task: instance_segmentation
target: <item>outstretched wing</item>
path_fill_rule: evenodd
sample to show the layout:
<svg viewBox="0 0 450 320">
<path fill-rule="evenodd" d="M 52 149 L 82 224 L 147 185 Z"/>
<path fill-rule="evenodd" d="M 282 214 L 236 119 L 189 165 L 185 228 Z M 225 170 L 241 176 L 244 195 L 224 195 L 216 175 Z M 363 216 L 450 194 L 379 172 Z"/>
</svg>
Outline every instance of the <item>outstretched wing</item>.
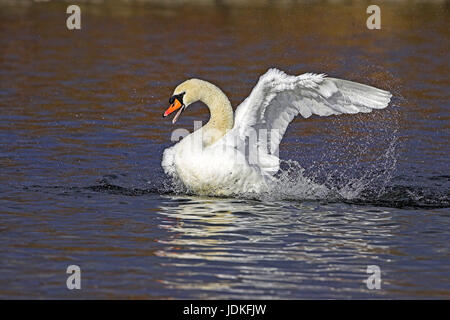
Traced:
<svg viewBox="0 0 450 320">
<path fill-rule="evenodd" d="M 326 77 L 325 75 L 308 73 L 297 76 L 291 76 L 277 69 L 269 69 L 259 80 L 249 96 L 240 104 L 236 110 L 233 134 L 244 140 L 248 137 L 251 131 L 261 132 L 261 128 L 267 130 L 270 140 L 265 148 L 265 152 L 257 151 L 261 158 L 261 163 L 263 171 L 274 173 L 279 169 L 278 151 L 279 145 L 289 123 L 300 113 L 305 119 L 313 115 L 326 116 L 347 113 L 369 112 L 373 109 L 381 109 L 387 106 L 392 95 L 386 91 L 369 86 L 349 81 Z"/>
</svg>

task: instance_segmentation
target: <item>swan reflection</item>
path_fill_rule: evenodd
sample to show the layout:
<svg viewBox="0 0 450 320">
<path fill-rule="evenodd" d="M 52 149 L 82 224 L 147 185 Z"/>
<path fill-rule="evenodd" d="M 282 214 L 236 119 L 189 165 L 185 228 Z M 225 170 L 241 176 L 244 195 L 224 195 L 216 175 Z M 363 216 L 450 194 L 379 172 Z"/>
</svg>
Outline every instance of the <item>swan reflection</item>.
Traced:
<svg viewBox="0 0 450 320">
<path fill-rule="evenodd" d="M 229 294 L 241 292 L 243 285 L 248 294 L 265 294 L 274 286 L 288 290 L 312 290 L 325 282 L 338 283 L 349 278 L 349 273 L 354 273 L 357 278 L 365 275 L 365 266 L 390 253 L 389 241 L 397 225 L 389 222 L 393 218 L 388 211 L 376 210 L 347 213 L 344 206 L 341 213 L 327 205 L 315 203 L 266 203 L 246 200 L 183 196 L 166 196 L 167 201 L 163 201 L 159 211 L 164 217 L 160 226 L 170 233 L 167 237 L 158 241 L 167 245 L 156 254 L 164 259 L 164 265 L 177 267 L 179 271 L 175 276 L 165 280 L 165 285 L 179 289 L 195 288 L 204 292 L 213 291 L 225 291 Z M 358 290 L 364 290 L 359 281 L 355 285 Z"/>
</svg>

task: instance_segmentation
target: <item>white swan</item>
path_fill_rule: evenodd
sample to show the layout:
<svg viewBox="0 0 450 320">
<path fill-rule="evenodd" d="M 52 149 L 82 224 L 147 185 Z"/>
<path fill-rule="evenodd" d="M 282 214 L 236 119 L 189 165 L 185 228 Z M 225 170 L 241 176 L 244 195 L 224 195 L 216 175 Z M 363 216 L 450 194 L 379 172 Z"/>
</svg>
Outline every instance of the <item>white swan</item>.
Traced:
<svg viewBox="0 0 450 320">
<path fill-rule="evenodd" d="M 373 109 L 381 109 L 387 106 L 392 96 L 389 92 L 365 85 L 349 81 L 326 77 L 325 75 L 308 73 L 297 76 L 290 76 L 277 69 L 269 69 L 259 80 L 249 96 L 237 107 L 234 119 L 232 106 L 224 93 L 215 85 L 199 79 L 190 79 L 177 86 L 170 100 L 170 106 L 163 115 L 164 117 L 178 110 L 173 120 L 173 124 L 190 104 L 200 100 L 210 109 L 210 119 L 208 123 L 173 146 L 164 150 L 162 164 L 165 173 L 181 183 L 191 192 L 206 195 L 236 195 L 247 193 L 270 191 L 269 187 L 274 175 L 279 169 L 278 147 L 289 123 L 299 114 L 306 118 L 312 115 L 326 116 L 347 113 L 369 112 Z"/>
</svg>

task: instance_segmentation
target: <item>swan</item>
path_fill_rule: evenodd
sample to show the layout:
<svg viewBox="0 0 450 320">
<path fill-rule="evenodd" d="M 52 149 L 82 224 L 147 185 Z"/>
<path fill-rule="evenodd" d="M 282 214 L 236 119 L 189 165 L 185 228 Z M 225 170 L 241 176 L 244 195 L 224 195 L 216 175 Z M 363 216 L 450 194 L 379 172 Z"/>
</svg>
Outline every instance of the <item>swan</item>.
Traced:
<svg viewBox="0 0 450 320">
<path fill-rule="evenodd" d="M 183 111 L 196 101 L 202 101 L 210 110 L 210 119 L 204 126 L 190 134 L 174 145 L 164 150 L 161 165 L 166 174 L 190 192 L 201 195 L 227 196 L 266 192 L 270 192 L 270 186 L 280 166 L 280 160 L 278 156 L 279 144 L 290 122 L 299 114 L 305 118 L 315 115 L 322 116 L 370 112 L 374 109 L 383 109 L 388 105 L 392 96 L 390 92 L 355 82 L 328 77 L 323 74 L 306 73 L 296 76 L 289 75 L 273 67 L 262 75 L 250 94 L 237 108 L 234 116 L 230 101 L 220 88 L 209 82 L 195 78 L 187 80 L 177 86 L 169 100 L 170 106 L 163 114 L 163 118 L 177 111 L 171 122 L 175 123 Z"/>
</svg>

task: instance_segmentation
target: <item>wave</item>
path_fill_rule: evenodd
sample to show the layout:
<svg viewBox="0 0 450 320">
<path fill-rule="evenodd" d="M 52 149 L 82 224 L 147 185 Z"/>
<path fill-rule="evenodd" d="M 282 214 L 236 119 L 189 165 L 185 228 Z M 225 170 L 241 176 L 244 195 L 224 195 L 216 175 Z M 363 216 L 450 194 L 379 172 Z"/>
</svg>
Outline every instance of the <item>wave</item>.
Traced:
<svg viewBox="0 0 450 320">
<path fill-rule="evenodd" d="M 299 194 L 297 191 L 293 196 L 284 191 L 284 198 L 278 198 L 278 200 L 297 202 L 315 201 L 321 203 L 342 203 L 354 205 L 397 208 L 404 209 L 408 208 L 415 209 L 427 209 L 446 208 L 450 207 L 450 189 L 440 190 L 429 187 L 417 187 L 397 185 L 385 187 L 382 195 L 373 190 L 366 190 L 360 193 L 357 197 L 351 198 L 346 198 L 327 189 L 323 197 L 317 197 L 317 190 L 323 193 L 325 189 L 319 185 L 317 189 L 311 188 L 311 191 L 305 191 L 302 195 L 302 199 L 298 198 Z M 84 192 L 89 194 L 96 193 L 102 193 L 134 197 L 138 197 L 152 195 L 158 195 L 179 196 L 181 192 L 172 190 L 165 185 L 153 186 L 148 188 L 126 187 L 116 185 L 103 181 L 102 183 L 90 186 L 80 187 L 48 186 L 43 186 L 35 185 L 22 188 L 28 191 L 43 192 L 54 192 L 58 194 L 69 195 L 73 193 L 79 194 Z M 252 196 L 251 199 L 264 202 L 274 200 L 266 194 L 258 197 Z M 442 176 L 436 176 L 429 179 L 444 179 L 448 180 L 448 177 Z M 195 196 L 195 194 L 182 192 L 186 195 Z M 241 200 L 247 198 L 244 196 L 239 196 Z"/>
</svg>

